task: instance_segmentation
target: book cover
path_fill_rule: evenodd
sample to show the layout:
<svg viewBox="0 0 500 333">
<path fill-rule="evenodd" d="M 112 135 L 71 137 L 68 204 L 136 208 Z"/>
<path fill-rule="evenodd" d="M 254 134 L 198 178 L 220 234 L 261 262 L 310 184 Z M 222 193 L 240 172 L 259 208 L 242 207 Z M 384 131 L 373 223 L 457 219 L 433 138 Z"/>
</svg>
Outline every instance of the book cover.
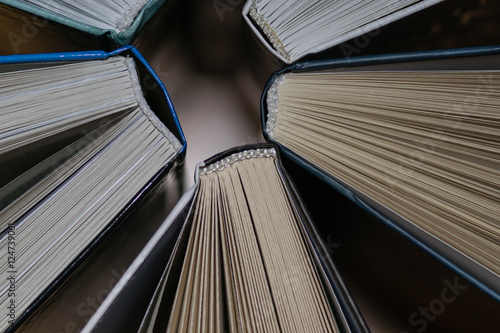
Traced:
<svg viewBox="0 0 500 333">
<path fill-rule="evenodd" d="M 195 228 L 193 222 L 198 210 L 195 203 L 203 191 L 199 177 L 205 177 L 206 170 L 220 171 L 234 164 L 244 164 L 246 160 L 268 160 L 272 154 L 279 176 L 285 187 L 286 196 L 291 203 L 294 211 L 300 218 L 301 223 L 299 227 L 306 243 L 310 249 L 310 258 L 317 269 L 336 321 L 337 328 L 344 332 L 368 332 L 364 321 L 328 254 L 328 250 L 310 221 L 305 207 L 301 205 L 300 197 L 281 165 L 274 145 L 265 144 L 237 147 L 221 153 L 199 164 L 197 169 L 195 186 L 186 192 L 172 213 L 166 220 L 135 262 L 126 273 L 127 280 L 108 297 L 103 305 L 91 319 L 83 332 L 104 332 L 124 329 L 123 324 L 116 320 L 126 311 L 134 311 L 123 303 L 127 300 L 132 300 L 140 296 L 142 277 L 149 276 L 154 269 L 157 288 L 154 295 L 149 295 L 149 307 L 139 310 L 145 314 L 139 332 L 163 331 L 169 324 L 169 317 L 174 316 L 174 302 L 177 286 L 184 284 L 183 261 L 188 260 L 191 246 L 202 244 L 201 240 L 193 244 L 189 239 Z M 176 239 L 174 250 L 169 258 L 164 257 L 160 258 L 162 249 L 166 246 L 172 246 L 172 239 Z M 231 319 L 225 319 L 219 328 L 223 330 L 231 323 Z M 230 310 L 222 310 L 222 317 L 228 318 Z M 256 189 L 256 195 L 268 198 L 269 194 L 261 193 Z M 274 222 L 269 219 L 265 221 L 271 228 Z M 216 309 L 216 304 L 211 304 L 207 309 Z M 223 298 L 230 297 L 230 293 L 223 293 Z M 289 279 L 277 279 L 286 284 Z M 257 219 L 257 212 L 251 212 L 252 216 Z M 269 276 L 275 275 L 270 267 Z M 252 307 L 255 299 L 248 304 Z M 255 172 L 264 172 L 257 168 Z M 154 264 L 161 261 L 162 265 Z M 211 210 L 207 207 L 203 211 Z M 256 184 L 260 181 L 255 179 Z M 200 292 L 204 292 L 203 287 Z"/>
<path fill-rule="evenodd" d="M 64 289 L 65 281 L 81 273 L 81 267 L 86 265 L 89 258 L 96 258 L 94 253 L 107 246 L 116 237 L 120 240 L 120 228 L 123 224 L 125 229 L 134 228 L 142 218 L 147 217 L 152 221 L 144 221 L 144 229 L 138 232 L 137 243 L 145 242 L 153 229 L 147 226 L 158 222 L 158 218 L 143 212 L 138 215 L 134 212 L 141 211 L 143 205 L 157 208 L 160 201 L 159 215 L 166 214 L 169 206 L 168 200 L 175 201 L 176 196 L 181 188 L 182 169 L 186 146 L 186 142 L 171 100 L 165 88 L 150 66 L 136 49 L 130 46 L 125 46 L 112 52 L 94 51 L 8 56 L 0 57 L 0 67 L 5 72 L 20 69 L 29 71 L 41 68 L 63 68 L 67 64 L 84 64 L 90 61 L 100 62 L 115 58 L 126 59 L 133 59 L 138 76 L 131 75 L 132 85 L 138 85 L 146 79 L 150 82 L 153 80 L 157 83 L 144 89 L 145 94 L 140 93 L 136 96 L 138 103 L 142 103 L 140 107 L 158 131 L 165 133 L 167 140 L 174 143 L 174 152 L 169 161 L 161 165 L 147 181 L 137 185 L 138 192 L 126 194 L 130 199 L 120 208 L 119 212 L 106 223 L 85 246 L 71 261 L 69 265 L 64 267 L 54 280 L 50 282 L 28 307 L 22 306 L 23 310 L 15 309 L 7 326 L 7 331 L 11 332 L 24 329 L 22 325 L 28 322 L 32 314 L 37 312 L 60 288 Z M 130 256 L 135 257 L 134 251 L 139 251 L 140 245 L 121 262 L 131 261 Z M 81 149 L 78 145 L 80 141 L 74 141 L 73 148 Z M 67 182 L 77 178 L 73 176 L 67 181 L 61 183 L 60 188 Z M 77 132 L 79 128 L 83 133 L 87 133 L 86 128 L 76 127 Z M 167 186 L 172 191 L 170 195 L 165 193 Z M 13 280 L 14 287 L 18 282 L 17 275 Z M 9 229 L 18 228 L 17 224 L 13 223 Z M 8 231 L 3 231 L 4 238 L 8 236 Z M 7 193 L 8 185 L 1 190 Z M 86 145 L 93 150 L 93 143 Z M 73 158 L 77 158 L 79 154 L 71 154 Z M 68 151 L 63 149 L 62 153 L 68 155 Z M 98 121 L 90 118 L 89 123 Z M 12 201 L 9 197 L 5 197 L 7 202 Z M 40 150 L 43 159 L 44 150 Z M 4 293 L 3 297 L 7 298 L 8 294 Z M 77 85 L 78 89 L 85 86 Z M 13 193 L 18 196 L 23 193 Z M 18 239 L 21 244 L 24 240 Z M 48 195 L 44 201 L 49 200 Z M 9 157 L 4 154 L 4 159 Z M 19 227 L 24 230 L 24 225 Z M 78 101 L 77 105 L 82 106 Z"/>
<path fill-rule="evenodd" d="M 130 44 L 137 44 L 145 35 L 154 34 L 156 21 L 160 20 L 172 3 L 161 0 L 120 1 L 109 4 L 99 2 L 81 3 L 74 8 L 68 3 L 58 3 L 10 0 L 0 1 L 0 15 L 2 19 L 0 31 L 5 43 L 0 51 L 4 54 L 13 54 L 48 51 L 59 52 L 75 51 L 85 49 L 102 49 L 109 51 Z M 112 8 L 117 11 L 112 14 L 106 12 Z"/>
<path fill-rule="evenodd" d="M 292 63 L 308 54 L 320 52 L 347 41 L 381 28 L 395 21 L 423 10 L 440 2 L 442 0 L 403 1 L 396 4 L 374 1 L 368 3 L 347 1 L 343 2 L 319 2 L 307 7 L 306 1 L 289 1 L 285 2 L 273 1 L 260 1 L 248 0 L 243 9 L 243 15 L 248 25 L 270 52 L 284 63 Z"/>
<path fill-rule="evenodd" d="M 458 250 L 439 237 L 442 235 L 438 232 L 432 233 L 421 226 L 414 224 L 409 217 L 402 217 L 401 212 L 394 208 L 390 209 L 378 199 L 373 199 L 373 194 L 369 195 L 359 189 L 360 185 L 326 171 L 327 164 L 320 165 L 311 162 L 294 148 L 279 141 L 284 137 L 278 138 L 273 133 L 274 128 L 284 128 L 287 124 L 280 124 L 279 102 L 288 103 L 284 96 L 280 102 L 278 90 L 283 79 L 288 74 L 340 72 L 362 77 L 371 73 L 376 78 L 384 74 L 405 71 L 409 71 L 411 76 L 423 71 L 441 71 L 440 73 L 450 73 L 468 70 L 475 70 L 477 80 L 497 69 L 498 54 L 500 50 L 498 46 L 484 47 L 379 55 L 298 63 L 275 73 L 269 81 L 261 100 L 263 134 L 266 139 L 277 144 L 283 152 L 298 164 L 376 217 L 383 223 L 395 230 L 496 300 L 500 300 L 500 280 L 498 274 L 473 260 L 462 250 Z M 437 133 L 441 133 L 439 128 L 431 127 L 446 122 L 453 113 L 453 107 L 469 106 L 467 98 L 477 98 L 485 85 L 474 79 L 477 83 L 474 89 L 451 96 L 452 102 L 448 103 L 449 109 L 443 111 L 448 113 L 434 121 L 429 127 Z M 399 172 L 387 171 L 380 173 L 388 179 L 385 184 L 394 184 L 388 188 L 388 194 L 399 182 L 390 182 Z M 313 147 L 307 149 L 322 151 L 329 145 L 336 147 L 335 141 L 319 144 L 315 147 L 314 138 L 310 143 Z M 373 89 L 372 101 L 374 104 L 368 105 L 368 109 L 379 109 L 377 95 Z M 489 90 L 482 95 L 495 100 L 496 94 Z M 498 241 L 492 236 L 492 252 L 498 245 Z M 340 110 L 346 106 L 338 105 L 329 110 Z M 398 127 L 411 126 L 411 123 L 402 122 Z M 297 117 L 309 107 L 297 111 Z M 335 100 L 336 93 L 331 92 L 331 99 Z M 460 121 L 468 119 L 460 113 Z M 326 128 L 326 132 L 335 133 L 331 128 Z M 356 104 L 352 100 L 353 109 L 356 110 Z M 405 152 L 409 153 L 413 150 L 409 147 Z M 430 147 L 437 151 L 439 146 Z M 420 148 L 418 142 L 412 145 Z M 404 90 L 407 86 L 403 85 L 399 87 Z M 418 96 L 418 92 L 414 92 L 412 96 Z M 493 231 L 499 227 L 492 225 Z M 461 129 L 467 126 L 454 126 Z M 361 160 L 369 158 L 362 155 Z M 389 131 L 386 136 L 394 135 Z M 494 168 L 495 162 L 489 166 Z M 347 147 L 352 143 L 346 142 Z M 372 121 L 379 120 L 375 117 Z M 339 94 L 344 92 L 339 90 Z"/>
</svg>

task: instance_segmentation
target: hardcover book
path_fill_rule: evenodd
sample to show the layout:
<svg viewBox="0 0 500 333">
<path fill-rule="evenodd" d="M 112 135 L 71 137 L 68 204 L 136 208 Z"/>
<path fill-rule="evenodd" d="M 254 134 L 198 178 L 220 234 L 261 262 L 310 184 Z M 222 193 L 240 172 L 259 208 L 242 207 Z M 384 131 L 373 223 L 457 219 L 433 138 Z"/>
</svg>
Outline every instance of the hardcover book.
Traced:
<svg viewBox="0 0 500 333">
<path fill-rule="evenodd" d="M 2 176 L 0 187 L 0 216 L 3 271 L 10 275 L 2 284 L 1 291 L 2 317 L 1 330 L 14 331 L 55 292 L 65 280 L 77 270 L 99 246 L 109 241 L 109 235 L 121 227 L 132 213 L 164 183 L 170 173 L 175 174 L 182 163 L 186 144 L 172 104 L 163 86 L 156 75 L 134 47 L 124 47 L 110 53 L 95 51 L 76 53 L 20 55 L 0 57 L 1 94 L 0 131 L 0 155 Z M 145 99 L 140 83 L 145 76 L 155 79 L 158 84 Z"/>
<path fill-rule="evenodd" d="M 133 331 L 149 332 L 197 330 L 218 332 L 237 331 L 276 331 L 366 332 L 367 328 L 333 263 L 329 258 L 328 251 L 303 207 L 299 196 L 283 168 L 274 145 L 261 144 L 238 147 L 217 155 L 200 164 L 197 169 L 196 185 L 185 194 L 171 214 L 126 274 L 128 278 L 106 300 L 82 332 L 105 332 L 126 330 L 125 324 L 117 319 L 124 315 L 125 299 L 129 302 L 141 297 L 142 278 L 151 276 L 151 271 L 156 267 L 157 289 L 150 299 L 147 309 L 141 310 L 145 317 Z M 176 238 L 174 250 L 169 259 L 161 255 L 161 249 Z M 179 237 L 172 234 L 176 225 L 183 225 Z M 162 271 L 157 273 L 159 261 L 164 264 Z"/>
<path fill-rule="evenodd" d="M 320 52 L 362 35 L 367 34 L 400 19 L 424 10 L 442 1 L 443 0 L 421 0 L 387 1 L 380 0 L 370 1 L 354 1 L 350 0 L 338 1 L 321 1 L 293 0 L 289 1 L 269 0 L 248 0 L 243 9 L 243 16 L 254 33 L 268 49 L 271 53 L 284 63 L 292 63 L 308 54 Z"/>
<path fill-rule="evenodd" d="M 110 294 L 85 327 L 82 332 L 136 331 L 153 332 L 201 330 L 214 331 L 266 331 L 285 326 L 291 330 L 357 332 L 470 330 L 478 320 L 484 332 L 494 332 L 498 324 L 498 278 L 495 267 L 481 257 L 485 252 L 494 264 L 499 245 L 498 236 L 498 165 L 496 149 L 498 88 L 495 80 L 499 46 L 448 50 L 299 63 L 274 73 L 262 97 L 263 123 L 266 138 L 273 144 L 244 146 L 221 153 L 200 164 L 195 175 L 196 185 L 187 192 L 126 273 L 126 277 Z M 300 260 L 313 270 L 302 276 L 294 260 Z M 119 321 L 119 317 L 139 312 L 132 324 Z M 307 296 L 322 296 L 309 304 L 299 294 L 307 289 Z M 157 290 L 144 292 L 143 280 L 153 284 Z M 483 205 L 482 215 L 474 217 L 476 204 Z M 419 152 L 419 160 L 404 158 L 413 152 Z M 484 251 L 476 253 L 471 245 L 473 240 Z M 453 186 L 460 188 L 461 200 L 454 196 Z M 304 300 L 304 304 L 293 303 L 291 295 Z M 289 318 L 301 318 L 295 311 L 308 315 L 296 322 Z M 290 226 L 301 232 L 288 234 Z M 488 191 L 484 197 L 476 198 L 482 191 Z M 318 312 L 325 315 L 316 322 Z M 473 224 L 483 217 L 485 223 Z M 292 252 L 302 254 L 292 259 Z M 276 300 L 286 300 L 286 307 Z M 460 232 L 465 225 L 469 233 Z"/>
<path fill-rule="evenodd" d="M 31 52 L 56 51 L 65 52 L 86 49 L 102 49 L 109 51 L 130 44 L 136 45 L 147 35 L 153 34 L 158 27 L 158 23 L 172 3 L 164 0 L 77 1 L 61 1 L 1 0 L 0 5 L 0 35 L 3 40 L 0 51 L 4 54 L 14 54 Z"/>
<path fill-rule="evenodd" d="M 499 216 L 500 164 L 498 147 L 499 107 L 498 46 L 383 55 L 300 63 L 276 73 L 271 78 L 262 98 L 262 114 L 264 133 L 267 140 L 277 143 L 286 155 L 424 250 L 496 300 L 500 301 L 500 241 Z"/>
</svg>

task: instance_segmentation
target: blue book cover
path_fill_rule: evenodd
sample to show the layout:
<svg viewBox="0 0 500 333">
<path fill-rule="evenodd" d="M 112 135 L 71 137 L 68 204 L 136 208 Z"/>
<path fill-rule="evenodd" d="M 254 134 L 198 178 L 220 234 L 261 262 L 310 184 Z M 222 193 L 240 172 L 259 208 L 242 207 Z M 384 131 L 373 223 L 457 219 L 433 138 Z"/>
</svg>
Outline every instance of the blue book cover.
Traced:
<svg viewBox="0 0 500 333">
<path fill-rule="evenodd" d="M 40 68 L 85 61 L 98 61 L 120 56 L 133 59 L 137 70 L 137 79 L 143 83 L 147 78 L 148 82 L 155 81 L 156 85 L 149 85 L 144 98 L 147 105 L 156 117 L 148 116 L 156 128 L 166 127 L 168 133 L 167 139 L 174 147 L 174 156 L 167 163 L 162 165 L 147 182 L 140 184 L 140 190 L 127 196 L 133 198 L 121 207 L 119 213 L 112 218 L 105 226 L 84 248 L 76 257 L 72 257 L 71 262 L 36 298 L 25 310 L 16 312 L 13 321 L 8 327 L 8 331 L 15 331 L 68 279 L 72 276 L 93 253 L 114 234 L 116 230 L 147 202 L 152 198 L 158 197 L 157 193 L 165 187 L 179 191 L 178 187 L 182 181 L 182 171 L 186 147 L 186 141 L 172 102 L 163 84 L 157 75 L 139 52 L 133 46 L 125 46 L 111 52 L 93 51 L 20 55 L 0 57 L 0 66 L 4 72 L 8 72 L 19 69 Z M 173 199 L 177 194 L 172 193 L 168 195 Z M 144 221 L 144 228 L 148 225 L 149 221 Z M 6 293 L 3 297 L 7 297 Z"/>
</svg>

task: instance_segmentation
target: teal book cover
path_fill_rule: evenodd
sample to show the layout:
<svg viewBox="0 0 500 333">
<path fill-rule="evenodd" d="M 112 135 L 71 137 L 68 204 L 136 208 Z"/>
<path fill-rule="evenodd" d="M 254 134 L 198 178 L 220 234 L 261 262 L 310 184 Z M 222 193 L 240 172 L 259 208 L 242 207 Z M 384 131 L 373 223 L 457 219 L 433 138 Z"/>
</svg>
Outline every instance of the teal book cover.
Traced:
<svg viewBox="0 0 500 333">
<path fill-rule="evenodd" d="M 134 41 L 145 26 L 167 1 L 163 0 L 125 0 L 108 3 L 99 1 L 89 1 L 80 3 L 47 1 L 13 0 L 0 0 L 1 33 L 11 47 L 2 53 L 7 54 L 29 53 L 33 51 L 23 52 L 27 44 L 37 44 L 41 42 L 66 46 L 72 43 L 82 45 L 74 50 L 85 48 L 91 49 L 102 48 L 109 50 L 130 44 Z M 59 50 L 50 44 L 50 50 Z M 74 51 L 71 49 L 61 49 L 60 51 Z M 37 45 L 36 51 L 43 50 Z"/>
</svg>

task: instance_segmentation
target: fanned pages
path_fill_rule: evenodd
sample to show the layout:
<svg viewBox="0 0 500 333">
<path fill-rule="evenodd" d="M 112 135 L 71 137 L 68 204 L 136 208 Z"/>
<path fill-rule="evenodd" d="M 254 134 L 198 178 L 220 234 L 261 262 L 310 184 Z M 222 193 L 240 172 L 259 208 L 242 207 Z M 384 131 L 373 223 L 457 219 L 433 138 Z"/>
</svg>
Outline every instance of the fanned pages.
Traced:
<svg viewBox="0 0 500 333">
<path fill-rule="evenodd" d="M 71 1 L 67 0 L 16 0 L 21 3 L 34 6 L 90 26 L 105 30 L 124 31 L 129 28 L 137 15 L 150 0 L 127 0 L 99 1 L 93 0 L 89 1 L 75 0 Z"/>
<path fill-rule="evenodd" d="M 7 272 L 12 278 L 0 283 L 1 327 L 3 332 L 66 268 L 110 223 L 157 173 L 177 156 L 182 145 L 149 108 L 142 94 L 133 58 L 114 56 L 107 59 L 39 66 L 0 73 L 0 158 L 6 170 L 0 190 L 0 212 L 2 272 Z M 14 304 L 14 317 L 10 308 Z"/>
<path fill-rule="evenodd" d="M 396 215 L 395 222 L 403 219 L 431 237 L 421 238 L 432 247 L 436 244 L 432 237 L 451 248 L 452 252 L 439 245 L 434 248 L 449 260 L 480 280 L 488 287 L 498 290 L 500 278 L 500 136 L 500 70 L 421 70 L 367 71 L 362 69 L 349 71 L 326 69 L 322 71 L 306 71 L 286 74 L 278 78 L 268 92 L 268 105 L 267 132 L 270 137 L 350 189 Z M 403 227 L 408 226 L 407 222 L 401 222 Z M 471 270 L 471 263 L 477 266 Z"/>
<path fill-rule="evenodd" d="M 347 40 L 379 28 L 391 22 L 435 4 L 443 0 L 402 0 L 398 1 L 390 0 L 355 1 L 351 0 L 324 1 L 296 0 L 283 1 L 279 0 L 250 0 L 245 4 L 244 15 L 252 20 L 249 24 L 256 27 L 255 32 L 262 35 L 262 39 L 281 60 L 287 63 L 291 63 L 308 54 L 318 52 L 339 44 Z"/>
<path fill-rule="evenodd" d="M 264 148 L 238 152 L 208 166 L 201 171 L 198 191 L 192 206 L 192 224 L 187 248 L 167 331 L 172 332 L 202 331 L 209 332 L 338 332 L 338 328 L 316 265 L 311 256 L 311 249 L 277 167 L 275 157 L 275 150 Z"/>
</svg>

